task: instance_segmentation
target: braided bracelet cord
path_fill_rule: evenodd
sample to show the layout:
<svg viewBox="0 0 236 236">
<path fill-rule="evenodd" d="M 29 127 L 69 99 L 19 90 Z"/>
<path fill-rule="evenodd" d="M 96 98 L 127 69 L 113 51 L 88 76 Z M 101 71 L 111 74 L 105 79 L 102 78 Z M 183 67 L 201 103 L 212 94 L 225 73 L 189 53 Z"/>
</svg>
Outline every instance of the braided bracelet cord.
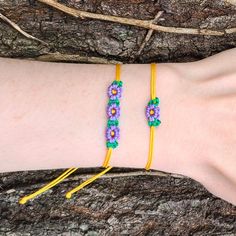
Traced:
<svg viewBox="0 0 236 236">
<path fill-rule="evenodd" d="M 149 170 L 152 163 L 153 157 L 154 141 L 155 127 L 159 126 L 161 123 L 160 119 L 159 121 L 160 115 L 160 107 L 158 106 L 159 104 L 159 99 L 160 98 L 156 97 L 156 65 L 155 63 L 151 63 L 151 75 L 150 88 L 151 98 L 149 101 L 147 106 L 146 107 L 146 115 L 148 122 L 149 127 L 150 125 L 150 138 L 148 158 L 145 168 L 147 170 Z"/>
<path fill-rule="evenodd" d="M 97 179 L 113 168 L 109 165 L 109 164 L 112 152 L 112 150 L 116 148 L 118 146 L 118 142 L 120 135 L 119 123 L 120 109 L 120 103 L 119 99 L 121 98 L 122 92 L 122 88 L 123 82 L 120 80 L 121 66 L 122 65 L 118 64 L 116 66 L 116 78 L 108 88 L 108 92 L 109 100 L 107 108 L 107 114 L 108 118 L 106 132 L 106 142 L 107 150 L 103 166 L 106 169 L 90 178 L 82 183 L 78 186 L 66 193 L 66 198 L 71 198 L 73 194 L 83 188 Z"/>
</svg>

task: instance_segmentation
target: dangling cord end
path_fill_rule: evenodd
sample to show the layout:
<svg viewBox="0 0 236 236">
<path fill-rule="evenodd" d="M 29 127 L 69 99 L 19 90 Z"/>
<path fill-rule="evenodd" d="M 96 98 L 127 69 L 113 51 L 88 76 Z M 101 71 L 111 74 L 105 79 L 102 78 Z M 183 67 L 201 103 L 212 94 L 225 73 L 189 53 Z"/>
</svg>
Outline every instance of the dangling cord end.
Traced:
<svg viewBox="0 0 236 236">
<path fill-rule="evenodd" d="M 40 194 L 44 193 L 45 192 L 56 185 L 61 182 L 75 171 L 79 168 L 69 168 L 58 177 L 54 180 L 40 189 L 33 193 L 20 199 L 19 202 L 19 204 L 24 204 L 29 200 L 34 198 Z"/>
<path fill-rule="evenodd" d="M 73 196 L 71 195 L 83 188 L 97 179 L 103 175 L 111 169 L 112 168 L 111 166 L 107 168 L 98 174 L 92 177 L 75 188 L 70 191 L 66 193 L 66 198 L 69 199 Z"/>
<path fill-rule="evenodd" d="M 28 200 L 28 198 L 26 197 L 24 197 L 19 200 L 19 204 L 25 204 Z"/>
</svg>

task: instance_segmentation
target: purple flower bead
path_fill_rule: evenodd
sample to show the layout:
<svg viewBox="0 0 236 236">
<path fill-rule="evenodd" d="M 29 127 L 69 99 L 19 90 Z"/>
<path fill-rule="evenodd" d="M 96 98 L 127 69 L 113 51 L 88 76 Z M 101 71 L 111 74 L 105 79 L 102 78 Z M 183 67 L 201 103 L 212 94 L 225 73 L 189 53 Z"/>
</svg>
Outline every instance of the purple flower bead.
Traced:
<svg viewBox="0 0 236 236">
<path fill-rule="evenodd" d="M 122 88 L 123 87 L 121 87 L 116 84 L 111 84 L 108 88 L 108 95 L 111 100 L 119 99 L 121 98 Z"/>
<path fill-rule="evenodd" d="M 115 104 L 108 105 L 107 112 L 107 114 L 110 120 L 117 120 L 120 116 L 120 107 L 118 105 L 114 103 Z"/>
<path fill-rule="evenodd" d="M 120 131 L 119 127 L 117 126 L 111 126 L 107 128 L 106 131 L 106 136 L 107 142 L 108 140 L 111 144 L 112 143 L 118 140 L 119 139 Z"/>
<path fill-rule="evenodd" d="M 160 108 L 158 106 L 151 104 L 147 106 L 146 109 L 146 116 L 149 121 L 155 121 L 153 120 L 159 119 L 160 115 Z"/>
</svg>

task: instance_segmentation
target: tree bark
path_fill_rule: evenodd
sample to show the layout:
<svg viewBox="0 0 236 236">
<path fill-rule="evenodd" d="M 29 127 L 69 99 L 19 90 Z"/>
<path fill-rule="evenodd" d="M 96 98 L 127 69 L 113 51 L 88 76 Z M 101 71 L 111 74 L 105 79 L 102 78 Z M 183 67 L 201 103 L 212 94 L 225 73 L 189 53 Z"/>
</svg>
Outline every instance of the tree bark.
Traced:
<svg viewBox="0 0 236 236">
<path fill-rule="evenodd" d="M 199 183 L 186 177 L 150 171 L 153 175 L 145 174 L 144 170 L 118 168 L 114 168 L 111 172 L 79 192 L 76 196 L 69 200 L 65 199 L 64 195 L 67 190 L 79 184 L 89 174 L 98 173 L 98 168 L 81 169 L 59 185 L 25 205 L 18 205 L 18 198 L 33 191 L 57 176 L 63 170 L 33 171 L 0 174 L 0 235 L 141 235 L 236 235 L 236 207 L 212 195 Z M 0 1 L 0 13 L 18 25 L 22 30 L 47 44 L 25 37 L 8 23 L 0 19 L 0 56 L 52 61 L 103 63 L 117 63 L 183 62 L 197 60 L 236 46 L 236 33 L 228 34 L 221 36 L 209 36 L 168 33 L 153 31 L 152 35 L 146 43 L 141 46 L 149 30 L 144 28 L 105 21 L 76 18 L 39 2 L 31 0 L 13 1 Z M 63 0 L 59 2 L 70 7 L 94 13 L 146 20 L 153 20 L 159 11 L 164 11 L 156 23 L 164 26 L 190 28 L 219 30 L 223 31 L 230 28 L 236 28 L 236 7 L 228 1 L 194 0 L 189 1 L 165 0 L 154 1 L 134 0 L 126 1 L 102 0 L 72 1 Z"/>
</svg>

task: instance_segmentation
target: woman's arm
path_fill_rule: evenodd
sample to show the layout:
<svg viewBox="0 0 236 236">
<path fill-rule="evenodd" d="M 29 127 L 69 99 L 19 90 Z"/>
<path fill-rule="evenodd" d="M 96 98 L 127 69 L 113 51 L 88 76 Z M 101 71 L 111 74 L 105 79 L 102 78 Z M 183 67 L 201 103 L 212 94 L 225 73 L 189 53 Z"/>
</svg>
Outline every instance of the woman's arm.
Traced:
<svg viewBox="0 0 236 236">
<path fill-rule="evenodd" d="M 106 108 L 108 100 L 107 93 L 107 88 L 115 78 L 115 65 L 97 65 L 52 63 L 7 59 L 0 59 L 0 66 L 0 121 L 0 128 L 1 132 L 0 143 L 1 172 L 8 171 L 76 167 L 89 167 L 102 166 L 106 154 L 105 131 L 107 119 L 106 114 Z M 147 160 L 149 141 L 149 128 L 147 124 L 144 111 L 150 96 L 150 65 L 121 65 L 121 78 L 124 83 L 124 91 L 121 101 L 121 115 L 120 120 L 121 136 L 118 148 L 114 150 L 111 160 L 111 165 L 116 166 L 144 168 Z M 173 102 L 168 98 L 174 79 L 174 75 L 165 64 L 159 64 L 158 69 L 157 93 L 163 101 L 163 108 Z M 153 168 L 158 168 L 160 158 L 158 152 L 159 147 L 157 130 L 155 158 L 159 160 Z M 163 122 L 166 115 L 163 110 Z"/>
<path fill-rule="evenodd" d="M 26 170 L 75 167 L 93 167 L 102 165 L 106 151 L 104 132 L 106 125 L 107 88 L 115 77 L 115 65 L 97 65 L 53 63 L 0 59 L 0 121 L 0 129 L 2 134 L 0 138 L 0 171 Z M 157 65 L 157 95 L 160 99 L 161 115 L 162 124 L 156 129 L 154 152 L 153 169 L 186 175 L 200 182 L 210 191 L 216 195 L 236 204 L 236 105 L 236 70 L 233 65 L 236 60 L 236 49 L 232 49 L 200 61 L 188 63 L 165 63 Z M 124 91 L 121 101 L 121 115 L 120 120 L 121 136 L 118 148 L 114 150 L 111 159 L 111 166 L 144 168 L 147 160 L 149 141 L 149 127 L 146 121 L 144 109 L 150 97 L 150 64 L 133 64 L 131 65 L 122 65 L 121 76 L 124 86 Z"/>
</svg>

